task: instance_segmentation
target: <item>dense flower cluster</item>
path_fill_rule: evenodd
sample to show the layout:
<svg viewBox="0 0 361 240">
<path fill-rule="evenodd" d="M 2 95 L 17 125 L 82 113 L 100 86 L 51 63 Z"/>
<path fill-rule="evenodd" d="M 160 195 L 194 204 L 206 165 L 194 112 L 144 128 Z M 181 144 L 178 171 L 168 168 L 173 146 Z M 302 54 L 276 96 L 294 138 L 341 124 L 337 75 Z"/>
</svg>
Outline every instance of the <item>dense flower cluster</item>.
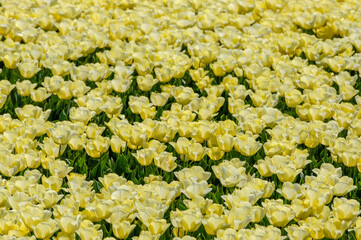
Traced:
<svg viewBox="0 0 361 240">
<path fill-rule="evenodd" d="M 112 239 L 157 240 L 166 235 L 177 240 L 189 240 L 199 238 L 232 239 L 284 239 L 286 233 L 289 239 L 336 239 L 353 229 L 357 239 L 361 239 L 360 202 L 347 194 L 357 188 L 353 178 L 343 174 L 338 164 L 361 171 L 361 98 L 359 94 L 361 66 L 361 3 L 356 0 L 290 0 L 158 0 L 154 1 L 132 0 L 0 0 L 0 75 L 0 216 L 0 239 Z M 94 162 L 111 153 L 115 156 L 127 156 L 125 162 L 134 161 L 140 169 L 155 169 L 165 176 L 147 174 L 141 179 L 131 179 L 108 172 L 94 179 L 74 171 L 78 159 L 69 157 L 81 152 Z M 310 159 L 311 152 L 320 147 L 332 161 L 320 164 L 321 155 Z M 68 109 L 47 109 L 47 102 L 67 102 Z M 53 116 L 60 111 L 64 116 Z M 105 121 L 94 121 L 100 117 Z"/>
</svg>

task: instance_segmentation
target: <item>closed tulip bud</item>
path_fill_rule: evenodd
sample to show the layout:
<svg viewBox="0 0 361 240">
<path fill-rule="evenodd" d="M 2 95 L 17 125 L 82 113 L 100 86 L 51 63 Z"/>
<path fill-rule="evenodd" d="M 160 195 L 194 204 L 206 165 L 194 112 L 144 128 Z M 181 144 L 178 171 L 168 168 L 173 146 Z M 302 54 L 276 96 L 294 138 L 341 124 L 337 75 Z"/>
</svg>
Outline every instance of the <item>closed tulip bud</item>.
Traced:
<svg viewBox="0 0 361 240">
<path fill-rule="evenodd" d="M 128 237 L 131 232 L 136 226 L 137 225 L 132 225 L 127 221 L 123 221 L 121 222 L 117 222 L 112 224 L 113 233 L 117 238 L 124 239 Z"/>
<path fill-rule="evenodd" d="M 47 239 L 51 237 L 55 232 L 59 230 L 58 224 L 55 220 L 49 219 L 48 221 L 37 224 L 35 228 L 34 227 L 34 232 L 35 236 L 39 239 Z"/>
<path fill-rule="evenodd" d="M 37 85 L 36 83 L 32 84 L 29 80 L 25 80 L 21 82 L 17 81 L 16 83 L 16 87 L 17 91 L 20 96 L 29 96 L 33 90 L 34 90 Z"/>
</svg>

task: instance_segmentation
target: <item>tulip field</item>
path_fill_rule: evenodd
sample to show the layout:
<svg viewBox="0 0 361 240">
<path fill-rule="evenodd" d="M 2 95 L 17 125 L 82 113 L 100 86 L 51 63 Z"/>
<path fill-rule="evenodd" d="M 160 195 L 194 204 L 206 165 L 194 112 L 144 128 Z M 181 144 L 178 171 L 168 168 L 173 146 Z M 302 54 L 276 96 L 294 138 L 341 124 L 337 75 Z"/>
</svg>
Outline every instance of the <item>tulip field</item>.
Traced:
<svg viewBox="0 0 361 240">
<path fill-rule="evenodd" d="M 235 240 L 289 239 L 294 240 L 329 239 L 361 239 L 361 10 L 361 2 L 356 0 L 0 0 L 0 239 L 45 239 L 64 240 L 71 239 L 192 240 L 196 239 Z"/>
</svg>

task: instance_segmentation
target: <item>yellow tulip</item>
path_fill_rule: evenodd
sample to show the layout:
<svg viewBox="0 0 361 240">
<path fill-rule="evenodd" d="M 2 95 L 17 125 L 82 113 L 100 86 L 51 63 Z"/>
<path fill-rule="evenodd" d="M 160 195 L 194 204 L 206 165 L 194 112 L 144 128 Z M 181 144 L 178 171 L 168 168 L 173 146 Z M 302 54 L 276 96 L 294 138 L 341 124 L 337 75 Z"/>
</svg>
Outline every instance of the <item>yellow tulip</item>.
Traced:
<svg viewBox="0 0 361 240">
<path fill-rule="evenodd" d="M 16 64 L 18 67 L 20 73 L 23 78 L 28 78 L 26 79 L 32 78 L 35 74 L 41 70 L 42 69 L 38 67 L 39 63 L 37 60 L 24 60 L 21 62 Z"/>
<path fill-rule="evenodd" d="M 266 216 L 267 218 L 273 226 L 278 227 L 282 227 L 286 226 L 289 222 L 290 221 L 295 217 L 295 213 L 293 212 L 291 207 L 287 205 L 271 205 L 266 207 Z"/>
<path fill-rule="evenodd" d="M 176 157 L 172 157 L 174 156 L 170 153 L 168 152 L 161 152 L 160 154 L 154 157 L 154 164 L 158 167 L 167 172 L 170 172 L 174 170 L 177 166 L 176 162 L 175 164 Z"/>
<path fill-rule="evenodd" d="M 47 210 L 43 210 L 40 206 L 28 204 L 21 209 L 20 216 L 25 225 L 30 229 L 34 230 L 37 228 L 39 228 L 39 233 L 41 233 L 41 231 L 48 231 L 48 227 L 52 226 L 54 222 L 50 219 L 51 215 L 51 212 Z M 44 230 L 41 229 L 38 225 L 43 223 L 44 225 Z M 50 235 L 51 236 L 55 231 Z M 56 227 L 56 224 L 55 226 L 52 227 Z M 40 227 L 42 226 L 41 224 Z"/>
<path fill-rule="evenodd" d="M 181 171 L 175 172 L 174 173 L 177 178 L 180 182 L 182 182 L 192 177 L 193 178 L 197 178 L 199 182 L 203 180 L 206 181 L 210 178 L 211 174 L 210 172 L 205 172 L 203 168 L 199 166 L 194 166 L 191 168 L 183 168 Z"/>
<path fill-rule="evenodd" d="M 68 166 L 68 164 L 64 161 L 59 160 L 55 160 L 53 161 L 48 163 L 50 173 L 54 176 L 61 178 L 64 178 L 73 168 Z"/>
<path fill-rule="evenodd" d="M 144 76 L 138 76 L 136 80 L 139 88 L 142 91 L 150 91 L 152 88 L 158 81 L 157 79 L 153 79 L 152 75 L 148 74 Z"/>
<path fill-rule="evenodd" d="M 80 135 L 75 135 L 70 138 L 68 144 L 72 150 L 76 150 L 78 151 L 82 150 L 84 145 L 85 145 L 87 138 L 85 133 L 84 133 Z"/>
<path fill-rule="evenodd" d="M 85 131 L 87 135 L 88 138 L 94 139 L 98 136 L 102 136 L 101 135 L 105 129 L 105 127 L 100 127 L 96 124 L 94 123 L 90 123 L 87 127 L 86 125 Z"/>
<path fill-rule="evenodd" d="M 282 186 L 282 189 L 278 189 L 277 192 L 281 194 L 284 198 L 288 200 L 292 200 L 296 198 L 298 198 L 302 195 L 300 191 L 301 186 L 300 185 L 296 183 L 294 184 L 290 182 L 284 182 Z"/>
<path fill-rule="evenodd" d="M 204 148 L 200 143 L 192 142 L 194 143 L 190 143 L 187 147 L 187 150 L 186 157 L 191 160 L 194 161 L 200 161 L 206 154 L 208 150 L 205 146 Z"/>
<path fill-rule="evenodd" d="M 54 76 L 52 77 L 46 77 L 44 78 L 44 82 L 41 83 L 46 89 L 49 93 L 54 93 L 58 92 L 64 83 L 64 79 L 62 77 L 58 76 Z"/>
<path fill-rule="evenodd" d="M 88 78 L 89 74 L 89 70 L 87 66 L 86 65 L 82 65 L 77 67 L 73 66 L 70 69 L 71 80 L 75 81 L 77 80 L 84 81 Z"/>
<path fill-rule="evenodd" d="M 113 135 L 110 141 L 110 145 L 113 152 L 117 153 L 124 152 L 126 148 L 126 143 L 127 145 L 126 141 L 125 141 L 116 135 Z"/>
<path fill-rule="evenodd" d="M 256 139 L 258 136 L 259 135 L 254 135 L 250 132 L 248 130 L 245 134 L 236 136 L 235 140 L 235 144 L 234 146 L 235 150 L 241 153 L 242 155 L 247 156 L 251 156 L 255 154 L 262 146 L 262 144 L 261 143 L 256 141 Z"/>
<path fill-rule="evenodd" d="M 59 226 L 62 231 L 67 234 L 71 234 L 76 232 L 79 228 L 81 223 L 81 216 L 79 215 L 66 215 L 61 217 L 59 221 Z"/>
<path fill-rule="evenodd" d="M 141 166 L 146 166 L 150 165 L 153 161 L 154 155 L 154 151 L 151 149 L 140 149 L 142 150 L 138 150 L 135 154 L 133 153 L 131 154 L 135 157 L 139 164 L 143 165 Z"/>
<path fill-rule="evenodd" d="M 46 101 L 44 100 L 51 96 L 51 93 L 47 93 L 46 89 L 42 87 L 35 90 L 32 90 L 30 94 L 31 99 L 35 102 L 41 102 Z"/>
<path fill-rule="evenodd" d="M 225 210 L 225 214 L 226 222 L 235 230 L 239 230 L 247 226 L 251 221 L 252 220 L 251 216 L 251 212 L 252 206 L 249 202 L 243 202 L 240 204 L 244 206 L 234 207 L 230 210 Z"/>
<path fill-rule="evenodd" d="M 51 237 L 55 232 L 59 230 L 58 224 L 57 221 L 51 219 L 45 222 L 42 222 L 36 225 L 35 229 L 34 227 L 34 232 L 35 236 L 39 239 L 47 239 Z"/>
<path fill-rule="evenodd" d="M 164 233 L 167 229 L 170 226 L 165 219 L 155 219 L 151 221 L 148 227 L 149 231 L 152 235 L 158 235 L 160 236 L 164 234 Z"/>
<path fill-rule="evenodd" d="M 197 196 L 201 196 L 203 197 L 207 194 L 212 191 L 212 188 L 209 187 L 208 183 L 204 180 L 197 182 L 195 182 L 189 179 L 183 181 L 183 189 L 180 191 L 183 193 L 189 198 L 193 199 L 197 197 Z"/>
<path fill-rule="evenodd" d="M 1 80 L 0 83 L 0 94 L 2 95 L 6 95 L 6 96 L 10 94 L 10 93 L 15 87 L 15 85 L 13 85 L 7 80 Z"/>
<path fill-rule="evenodd" d="M 225 217 L 223 217 L 216 215 L 207 215 L 202 221 L 203 224 L 208 235 L 216 235 L 216 232 L 220 229 L 225 229 L 229 226 L 226 222 Z"/>
<path fill-rule="evenodd" d="M 137 226 L 133 224 L 133 225 L 127 221 L 123 221 L 121 222 L 117 222 L 112 224 L 113 233 L 117 238 L 124 239 L 128 237 L 131 232 L 131 231 Z"/>
<path fill-rule="evenodd" d="M 289 226 L 285 229 L 287 232 L 287 234 L 290 239 L 291 240 L 304 240 L 308 239 L 308 238 L 310 234 L 304 227 L 296 226 L 298 225 L 294 224 L 290 226 Z"/>
<path fill-rule="evenodd" d="M 103 232 L 100 230 L 97 229 L 101 226 L 99 225 L 94 225 L 88 220 L 84 220 L 81 224 L 81 226 L 76 232 L 79 236 L 81 240 L 98 240 L 103 239 Z M 114 230 L 113 229 L 114 235 L 116 234 Z"/>
<path fill-rule="evenodd" d="M 222 185 L 226 187 L 233 187 L 239 184 L 240 184 L 244 185 L 247 179 L 245 172 L 245 168 L 243 167 L 244 163 L 245 162 L 241 162 L 238 158 L 234 158 L 230 161 L 224 161 L 220 164 L 217 166 L 212 166 L 212 169 L 216 177 L 220 180 Z"/>
<path fill-rule="evenodd" d="M 357 188 L 357 187 L 353 185 L 353 179 L 347 176 L 342 176 L 342 177 L 338 179 L 336 184 L 333 187 L 334 195 L 337 196 L 343 196 L 347 194 L 349 192 Z"/>
<path fill-rule="evenodd" d="M 65 100 L 71 99 L 74 96 L 71 94 L 71 90 L 70 90 L 72 85 L 71 81 L 65 81 L 64 83 L 56 93 L 56 94 L 60 99 Z"/>
<path fill-rule="evenodd" d="M 359 217 L 357 217 L 355 223 L 353 230 L 355 231 L 355 235 L 357 240 L 361 239 L 361 218 Z"/>
<path fill-rule="evenodd" d="M 36 83 L 32 84 L 29 80 L 25 80 L 20 82 L 18 80 L 16 83 L 16 87 L 17 91 L 20 96 L 29 96 L 33 90 L 37 85 Z"/>
<path fill-rule="evenodd" d="M 54 176 L 47 177 L 43 175 L 41 179 L 42 180 L 42 184 L 47 188 L 55 191 L 58 192 L 60 191 L 63 181 L 63 179 L 58 177 Z"/>
<path fill-rule="evenodd" d="M 108 150 L 110 144 L 109 142 L 109 138 L 107 137 L 103 137 L 98 135 L 93 139 L 87 139 L 84 147 L 88 155 L 94 158 L 98 158 L 104 153 Z"/>
<path fill-rule="evenodd" d="M 217 135 L 217 142 L 218 146 L 222 151 L 227 152 L 231 151 L 232 150 L 235 143 L 234 138 L 232 135 L 228 134 L 223 134 L 225 135 Z"/>
<path fill-rule="evenodd" d="M 42 199 L 39 199 L 40 203 L 45 207 L 43 208 L 50 208 L 54 206 L 64 195 L 58 195 L 56 191 L 49 189 L 44 193 L 44 197 L 43 195 Z"/>
<path fill-rule="evenodd" d="M 72 131 L 69 126 L 63 123 L 57 123 L 47 130 L 48 136 L 52 138 L 56 144 L 64 145 L 68 143 L 71 137 L 75 135 L 75 132 Z"/>
<path fill-rule="evenodd" d="M 335 217 L 340 220 L 350 221 L 360 214 L 360 203 L 353 199 L 339 198 L 334 198 L 333 203 L 333 212 Z"/>
<path fill-rule="evenodd" d="M 218 147 L 211 147 L 207 152 L 208 157 L 213 160 L 216 161 L 220 160 L 224 156 L 225 152 L 223 151 Z"/>
<path fill-rule="evenodd" d="M 261 222 L 264 217 L 266 213 L 264 209 L 260 206 L 252 206 L 251 215 L 251 222 L 256 223 Z"/>
<path fill-rule="evenodd" d="M 188 147 L 190 143 L 190 142 L 187 138 L 181 137 L 179 138 L 178 138 L 176 143 L 172 142 L 169 143 L 174 147 L 178 154 L 184 155 L 188 153 Z"/>
<path fill-rule="evenodd" d="M 71 82 L 70 87 L 70 92 L 75 98 L 79 98 L 85 95 L 91 88 L 86 85 L 84 81 L 76 80 L 73 82 Z"/>
<path fill-rule="evenodd" d="M 202 215 L 200 211 L 196 210 L 190 210 L 190 209 L 183 211 L 179 211 L 177 208 L 176 211 L 171 211 L 170 215 L 171 221 L 173 226 L 177 228 L 182 228 L 184 231 L 189 232 L 193 232 L 197 230 L 200 226 L 202 223 Z"/>
<path fill-rule="evenodd" d="M 71 67 L 71 63 L 67 61 L 58 60 L 53 63 L 50 68 L 54 76 L 59 76 L 63 77 L 69 73 Z"/>
<path fill-rule="evenodd" d="M 282 182 L 293 182 L 297 176 L 298 174 L 302 172 L 302 169 L 296 169 L 294 165 L 288 164 L 290 165 L 287 165 L 282 168 L 277 170 L 277 175 L 278 179 Z"/>
<path fill-rule="evenodd" d="M 324 231 L 324 235 L 326 238 L 333 239 L 337 239 L 341 238 L 344 234 L 345 231 L 348 227 L 346 222 L 336 218 L 328 218 L 326 222 L 325 223 Z"/>
</svg>

